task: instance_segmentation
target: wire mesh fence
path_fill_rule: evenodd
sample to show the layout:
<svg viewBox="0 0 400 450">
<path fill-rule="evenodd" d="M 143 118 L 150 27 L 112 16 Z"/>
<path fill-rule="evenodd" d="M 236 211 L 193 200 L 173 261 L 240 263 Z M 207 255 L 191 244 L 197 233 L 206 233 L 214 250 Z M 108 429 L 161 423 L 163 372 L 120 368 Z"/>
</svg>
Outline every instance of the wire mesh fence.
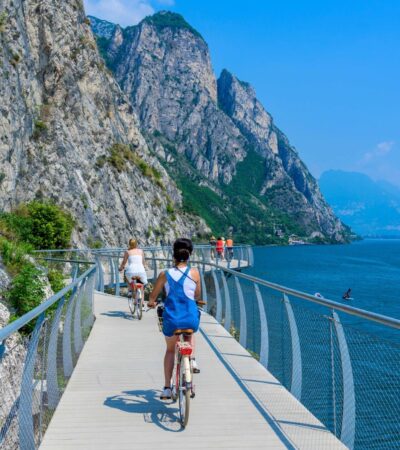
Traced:
<svg viewBox="0 0 400 450">
<path fill-rule="evenodd" d="M 28 315 L 34 317 L 30 320 L 24 316 L 18 320 L 24 322 L 21 326 L 11 324 L 0 331 L 0 399 L 0 448 L 6 450 L 38 448 L 47 427 L 67 384 L 94 321 L 93 308 L 93 295 L 96 279 L 96 268 L 92 267 L 66 288 L 46 301 Z M 35 323 L 33 330 L 28 335 L 26 324 Z"/>
<path fill-rule="evenodd" d="M 380 333 L 376 333 L 377 327 L 371 320 L 371 332 L 366 332 L 367 325 L 356 327 L 362 322 L 368 322 L 367 317 L 351 321 L 345 312 L 338 312 L 331 308 L 311 303 L 294 295 L 286 296 L 280 291 L 255 283 L 238 273 L 234 274 L 223 268 L 216 268 L 213 272 L 206 273 L 205 280 L 208 302 L 208 312 L 225 324 L 228 311 L 231 334 L 249 350 L 252 355 L 261 361 L 274 376 L 316 417 L 349 448 L 360 449 L 400 449 L 400 426 L 398 419 L 400 412 L 400 378 L 399 374 L 400 360 L 400 346 L 397 339 L 390 340 L 382 338 Z M 257 301 L 257 290 L 262 304 L 261 308 Z M 240 301 L 240 291 L 244 299 L 244 308 Z M 392 329 L 393 337 L 399 332 Z M 245 342 L 240 338 L 245 332 Z"/>
</svg>

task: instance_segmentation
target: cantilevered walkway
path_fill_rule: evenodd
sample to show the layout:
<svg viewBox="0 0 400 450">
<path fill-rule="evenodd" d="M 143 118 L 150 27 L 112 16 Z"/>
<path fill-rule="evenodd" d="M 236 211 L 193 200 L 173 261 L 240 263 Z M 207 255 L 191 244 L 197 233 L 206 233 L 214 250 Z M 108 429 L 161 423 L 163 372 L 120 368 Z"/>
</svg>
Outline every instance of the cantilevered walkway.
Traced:
<svg viewBox="0 0 400 450">
<path fill-rule="evenodd" d="M 186 429 L 181 428 L 178 419 L 177 404 L 159 400 L 160 389 L 163 384 L 162 362 L 164 351 L 164 339 L 158 330 L 154 310 L 144 313 L 142 322 L 131 318 L 125 298 L 95 292 L 94 300 L 96 321 L 70 380 L 40 446 L 40 450 L 94 450 L 169 449 L 183 448 L 192 449 L 339 449 L 347 448 L 307 410 L 212 317 L 206 314 L 202 314 L 201 331 L 197 336 L 197 358 L 202 372 L 195 376 L 196 398 L 192 401 L 189 423 Z"/>
</svg>

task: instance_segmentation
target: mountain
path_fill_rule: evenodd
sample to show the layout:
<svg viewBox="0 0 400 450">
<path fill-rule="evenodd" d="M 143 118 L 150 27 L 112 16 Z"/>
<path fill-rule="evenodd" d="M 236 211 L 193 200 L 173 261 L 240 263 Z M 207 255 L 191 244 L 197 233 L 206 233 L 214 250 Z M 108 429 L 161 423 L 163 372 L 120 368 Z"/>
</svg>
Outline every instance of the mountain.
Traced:
<svg viewBox="0 0 400 450">
<path fill-rule="evenodd" d="M 322 174 L 319 181 L 320 187 L 324 195 L 333 208 L 336 214 L 357 233 L 363 235 L 400 235 L 400 189 L 389 183 L 381 181 L 375 182 L 365 174 L 354 172 L 347 172 L 336 170 L 330 170 Z"/>
<path fill-rule="evenodd" d="M 179 15 L 165 11 L 146 18 L 137 25 L 123 29 L 116 25 L 111 38 L 106 38 L 103 34 L 98 37 L 99 48 L 108 66 L 131 103 L 138 117 L 141 130 L 149 145 L 183 193 L 183 208 L 204 218 L 216 234 L 232 231 L 237 238 L 262 243 L 274 241 L 277 235 L 294 233 L 305 237 L 341 243 L 347 239 L 348 230 L 335 216 L 323 198 L 316 182 L 285 135 L 277 128 L 271 116 L 258 101 L 253 88 L 224 69 L 217 81 L 213 71 L 208 47 L 202 36 Z"/>
<path fill-rule="evenodd" d="M 7 211 L 19 204 L 37 198 L 51 199 L 73 214 L 76 222 L 73 244 L 89 244 L 99 240 L 104 244 L 123 245 L 133 234 L 143 242 L 155 242 L 157 237 L 173 239 L 177 233 L 191 234 L 208 230 L 200 219 L 181 212 L 181 195 L 176 186 L 147 144 L 141 132 L 138 120 L 129 101 L 105 66 L 99 54 L 89 21 L 85 15 L 81 0 L 2 0 L 0 10 L 0 157 L 0 209 Z M 98 30 L 108 28 L 98 24 Z"/>
</svg>

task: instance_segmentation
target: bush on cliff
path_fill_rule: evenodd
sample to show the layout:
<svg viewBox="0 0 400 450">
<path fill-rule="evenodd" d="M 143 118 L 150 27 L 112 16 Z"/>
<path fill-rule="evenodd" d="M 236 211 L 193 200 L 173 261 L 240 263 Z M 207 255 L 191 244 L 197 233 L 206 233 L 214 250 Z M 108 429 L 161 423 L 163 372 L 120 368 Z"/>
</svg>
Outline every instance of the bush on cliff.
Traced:
<svg viewBox="0 0 400 450">
<path fill-rule="evenodd" d="M 70 244 L 71 234 L 74 226 L 74 222 L 71 215 L 63 210 L 58 206 L 51 202 L 32 201 L 32 202 L 20 205 L 11 213 L 3 213 L 1 218 L 6 224 L 8 229 L 15 234 L 19 241 L 31 245 L 36 249 L 48 249 L 67 248 Z"/>
</svg>

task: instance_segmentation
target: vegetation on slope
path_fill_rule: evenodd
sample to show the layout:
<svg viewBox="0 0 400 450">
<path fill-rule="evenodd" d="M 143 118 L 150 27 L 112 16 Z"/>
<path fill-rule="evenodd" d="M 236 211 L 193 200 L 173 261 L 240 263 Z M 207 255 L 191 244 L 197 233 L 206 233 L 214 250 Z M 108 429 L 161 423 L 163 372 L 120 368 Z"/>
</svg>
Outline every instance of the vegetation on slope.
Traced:
<svg viewBox="0 0 400 450">
<path fill-rule="evenodd" d="M 175 164 L 168 164 L 164 162 L 164 166 L 171 176 L 175 180 L 183 195 L 183 203 L 182 208 L 187 212 L 198 215 L 204 219 L 215 235 L 234 235 L 235 242 L 250 243 L 261 245 L 271 243 L 286 243 L 290 234 L 304 235 L 304 230 L 286 214 L 273 208 L 265 196 L 259 195 L 266 171 L 265 161 L 253 150 L 249 149 L 247 156 L 237 167 L 237 173 L 229 185 L 220 184 L 216 185 L 211 183 L 195 170 L 185 157 L 177 152 L 173 144 L 167 141 L 159 132 L 155 132 L 153 138 L 157 139 L 175 159 Z M 277 235 L 278 228 L 284 235 L 283 239 Z M 153 139 L 148 136 L 149 140 Z"/>
<path fill-rule="evenodd" d="M 155 26 L 160 31 L 165 28 L 169 28 L 173 30 L 186 29 L 196 36 L 202 38 L 201 34 L 195 29 L 179 14 L 166 11 L 163 11 L 158 13 L 151 16 L 146 17 L 143 21 L 151 24 Z"/>
<path fill-rule="evenodd" d="M 55 293 L 64 287 L 64 277 L 62 272 L 54 269 L 47 270 L 43 267 L 38 267 L 31 256 L 33 249 L 56 248 L 65 248 L 69 246 L 74 223 L 72 217 L 53 203 L 34 201 L 26 204 L 19 205 L 16 209 L 9 213 L 4 212 L 0 213 L 0 254 L 5 267 L 12 278 L 10 288 L 3 294 L 13 312 L 13 319 L 21 316 L 40 304 L 45 299 L 45 285 L 49 284 Z M 30 331 L 32 327 L 28 327 L 25 331 Z"/>
</svg>

